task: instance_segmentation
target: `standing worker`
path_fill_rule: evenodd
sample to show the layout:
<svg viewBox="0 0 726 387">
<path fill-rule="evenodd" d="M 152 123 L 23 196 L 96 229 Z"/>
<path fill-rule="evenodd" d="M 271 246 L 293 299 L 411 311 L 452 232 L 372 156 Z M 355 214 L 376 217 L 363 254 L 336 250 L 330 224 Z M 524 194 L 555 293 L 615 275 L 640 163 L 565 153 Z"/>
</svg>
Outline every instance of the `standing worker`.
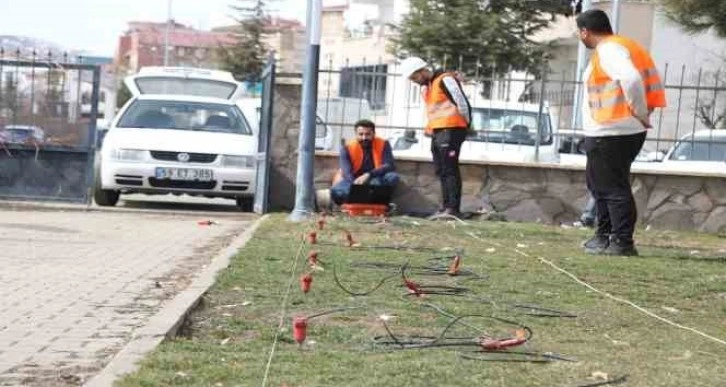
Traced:
<svg viewBox="0 0 726 387">
<path fill-rule="evenodd" d="M 471 108 L 455 73 L 429 69 L 428 64 L 419 57 L 409 57 L 402 62 L 401 66 L 402 76 L 422 86 L 423 99 L 426 105 L 427 121 L 425 132 L 426 136 L 432 136 L 431 149 L 436 174 L 440 179 L 442 195 L 442 204 L 437 215 L 459 216 L 461 201 L 462 181 L 459 166 L 459 159 L 461 147 L 466 138 L 471 120 Z"/>
<path fill-rule="evenodd" d="M 583 127 L 585 136 L 584 148 L 587 156 L 586 175 L 588 188 L 596 202 L 597 222 L 595 235 L 583 244 L 586 253 L 629 256 L 638 255 L 632 239 L 637 219 L 637 209 L 632 193 L 630 178 L 631 165 L 644 144 L 647 129 L 651 128 L 650 116 L 654 109 L 666 106 L 664 87 L 653 60 L 645 49 L 634 40 L 614 34 L 607 14 L 600 10 L 589 10 L 577 16 L 576 21 L 580 39 L 587 48 L 595 50 L 583 78 L 586 83 L 588 101 L 582 104 Z"/>
</svg>

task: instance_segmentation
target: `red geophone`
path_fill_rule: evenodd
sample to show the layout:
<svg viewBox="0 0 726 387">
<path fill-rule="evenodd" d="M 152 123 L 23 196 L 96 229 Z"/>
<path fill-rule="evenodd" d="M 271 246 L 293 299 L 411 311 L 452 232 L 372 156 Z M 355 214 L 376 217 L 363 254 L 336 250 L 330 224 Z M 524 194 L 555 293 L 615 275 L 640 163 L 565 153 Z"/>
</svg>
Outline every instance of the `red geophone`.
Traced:
<svg viewBox="0 0 726 387">
<path fill-rule="evenodd" d="M 313 231 L 308 234 L 308 243 L 312 244 L 313 245 L 317 244 L 317 233 L 314 231 Z"/>
<path fill-rule="evenodd" d="M 348 247 L 352 247 L 355 243 L 351 233 L 349 231 L 345 231 L 345 236 L 346 242 Z"/>
<path fill-rule="evenodd" d="M 306 338 L 307 321 L 307 317 L 297 317 L 293 319 L 293 333 L 294 339 L 298 344 L 302 345 Z"/>
<path fill-rule="evenodd" d="M 308 273 L 302 276 L 301 275 L 300 281 L 301 291 L 302 289 L 303 293 L 308 293 L 310 290 L 313 279 L 312 274 Z"/>
<path fill-rule="evenodd" d="M 453 259 L 451 264 L 448 270 L 448 274 L 452 276 L 454 276 L 458 274 L 460 267 L 461 263 L 461 259 L 460 255 L 457 254 Z"/>
</svg>

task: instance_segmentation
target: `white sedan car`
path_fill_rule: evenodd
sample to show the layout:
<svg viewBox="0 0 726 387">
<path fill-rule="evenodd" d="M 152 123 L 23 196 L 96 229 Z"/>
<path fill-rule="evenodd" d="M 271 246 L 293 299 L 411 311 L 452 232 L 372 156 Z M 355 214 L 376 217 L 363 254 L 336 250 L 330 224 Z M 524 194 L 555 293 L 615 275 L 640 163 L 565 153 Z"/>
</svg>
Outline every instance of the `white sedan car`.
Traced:
<svg viewBox="0 0 726 387">
<path fill-rule="evenodd" d="M 113 206 L 118 202 L 120 194 L 131 193 L 162 194 L 184 194 L 235 199 L 239 207 L 246 211 L 252 210 L 255 190 L 257 141 L 252 128 L 243 113 L 234 102 L 240 86 L 229 73 L 208 70 L 167 68 L 145 68 L 137 75 L 124 80 L 134 96 L 121 110 L 110 126 L 103 142 L 94 195 L 95 202 L 101 206 Z"/>
</svg>

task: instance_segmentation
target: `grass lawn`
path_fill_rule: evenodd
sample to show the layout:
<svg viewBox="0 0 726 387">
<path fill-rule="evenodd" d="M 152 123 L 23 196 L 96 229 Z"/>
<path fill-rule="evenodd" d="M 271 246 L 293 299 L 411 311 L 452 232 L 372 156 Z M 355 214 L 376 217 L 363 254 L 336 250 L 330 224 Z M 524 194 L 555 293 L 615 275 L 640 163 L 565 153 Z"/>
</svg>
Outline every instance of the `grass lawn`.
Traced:
<svg viewBox="0 0 726 387">
<path fill-rule="evenodd" d="M 201 307 L 192 315 L 183 336 L 163 343 L 142 365 L 139 371 L 118 382 L 122 386 L 261 386 L 283 307 L 285 320 L 269 369 L 268 386 L 580 386 L 626 377 L 626 386 L 726 386 L 726 346 L 687 330 L 674 327 L 583 286 L 541 260 L 547 260 L 598 289 L 634 303 L 655 314 L 722 340 L 726 339 L 726 240 L 722 236 L 641 230 L 637 236 L 640 258 L 588 256 L 581 252 L 580 243 L 589 236 L 589 231 L 537 225 L 499 222 L 470 222 L 466 225 L 399 218 L 385 226 L 332 218 L 317 239 L 332 244 L 300 245 L 304 234 L 315 226 L 286 223 L 281 214 L 267 220 L 206 295 Z M 477 337 L 509 338 L 521 336 L 522 325 L 534 332 L 528 343 L 505 351 L 551 353 L 577 361 L 519 362 L 501 360 L 553 360 L 546 357 L 484 353 L 474 344 Z M 416 269 L 432 265 L 431 258 L 450 256 L 456 248 L 463 249 L 461 269 L 480 275 L 427 275 Z M 468 292 L 458 295 L 408 295 L 399 272 L 408 261 L 407 277 L 420 285 L 462 287 Z M 340 307 L 356 308 L 309 319 L 306 342 L 301 346 L 293 340 L 292 317 L 311 315 Z M 309 250 L 318 250 L 324 271 L 314 271 L 310 292 L 304 295 L 297 280 L 310 269 L 306 261 Z M 577 315 L 573 317 L 533 317 L 535 310 L 520 308 L 517 304 L 532 304 Z M 334 262 L 342 286 L 362 294 L 388 276 L 388 280 L 370 295 L 354 297 L 342 291 L 333 278 Z M 455 341 L 469 345 L 400 349 L 397 343 L 415 342 L 441 345 Z M 426 246 L 439 251 L 367 249 L 363 246 Z M 343 228 L 348 229 L 362 247 L 344 248 Z M 455 322 L 430 306 L 439 307 L 451 316 L 469 316 Z M 390 264 L 382 268 L 354 266 L 372 262 Z M 292 290 L 285 300 L 285 293 L 292 278 Z M 437 264 L 448 266 L 448 257 Z"/>
</svg>

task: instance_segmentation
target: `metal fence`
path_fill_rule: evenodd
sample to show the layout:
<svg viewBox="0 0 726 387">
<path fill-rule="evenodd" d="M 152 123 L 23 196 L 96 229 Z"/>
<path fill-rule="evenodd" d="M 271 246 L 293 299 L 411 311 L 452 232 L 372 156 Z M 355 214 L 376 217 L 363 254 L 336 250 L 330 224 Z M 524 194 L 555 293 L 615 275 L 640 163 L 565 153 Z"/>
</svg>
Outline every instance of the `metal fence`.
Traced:
<svg viewBox="0 0 726 387">
<path fill-rule="evenodd" d="M 274 91 L 276 72 L 276 64 L 274 56 L 270 56 L 261 75 L 262 85 L 262 91 L 258 137 L 256 181 L 256 187 L 254 207 L 255 212 L 261 214 L 267 213 L 269 208 L 269 191 L 270 163 L 271 157 L 270 152 L 270 148 L 272 136 L 272 130 L 274 99 Z"/>
<path fill-rule="evenodd" d="M 98 80 L 94 80 L 94 74 L 99 68 L 95 66 L 82 64 L 82 57 L 70 57 L 66 54 L 54 56 L 51 52 L 41 55 L 35 52 L 24 54 L 19 50 L 9 53 L 0 47 L 0 128 L 23 126 L 32 126 L 43 130 L 43 137 L 36 131 L 36 144 L 43 146 L 55 145 L 67 147 L 84 146 L 89 140 L 89 127 L 92 116 L 99 113 L 92 111 L 99 101 L 94 101 L 93 91 L 98 89 Z M 6 143 L 15 143 L 19 134 L 10 139 L 5 139 Z"/>
<path fill-rule="evenodd" d="M 100 92 L 100 67 L 81 64 L 83 58 L 49 54 L 41 55 L 36 52 L 6 51 L 0 47 L 0 197 L 26 199 L 44 199 L 78 201 L 88 201 L 93 178 L 93 159 Z"/>
<path fill-rule="evenodd" d="M 578 153 L 578 143 L 584 137 L 576 101 L 581 105 L 583 97 L 574 69 L 558 68 L 556 63 L 549 63 L 538 76 L 522 72 L 510 71 L 488 74 L 481 73 L 478 69 L 463 69 L 455 63 L 450 69 L 465 74 L 463 86 L 473 108 L 473 124 L 475 131 L 464 145 L 461 155 L 463 159 L 538 162 L 580 162 L 569 156 Z M 428 157 L 429 141 L 421 133 L 425 124 L 424 109 L 420 88 L 400 76 L 397 62 L 378 61 L 373 64 L 364 60 L 356 63 L 347 60 L 343 64 L 324 63 L 319 74 L 318 128 L 316 142 L 317 149 L 336 150 L 340 142 L 353 137 L 353 123 L 360 118 L 370 118 L 377 124 L 378 134 L 390 140 L 397 154 Z M 670 150 L 674 159 L 722 161 L 726 158 L 726 136 L 710 129 L 726 129 L 726 75 L 721 70 L 691 69 L 666 65 L 659 71 L 665 83 L 668 107 L 656 110 L 650 118 L 653 125 L 639 160 L 660 161 Z M 690 146 L 675 146 L 687 142 Z"/>
</svg>

